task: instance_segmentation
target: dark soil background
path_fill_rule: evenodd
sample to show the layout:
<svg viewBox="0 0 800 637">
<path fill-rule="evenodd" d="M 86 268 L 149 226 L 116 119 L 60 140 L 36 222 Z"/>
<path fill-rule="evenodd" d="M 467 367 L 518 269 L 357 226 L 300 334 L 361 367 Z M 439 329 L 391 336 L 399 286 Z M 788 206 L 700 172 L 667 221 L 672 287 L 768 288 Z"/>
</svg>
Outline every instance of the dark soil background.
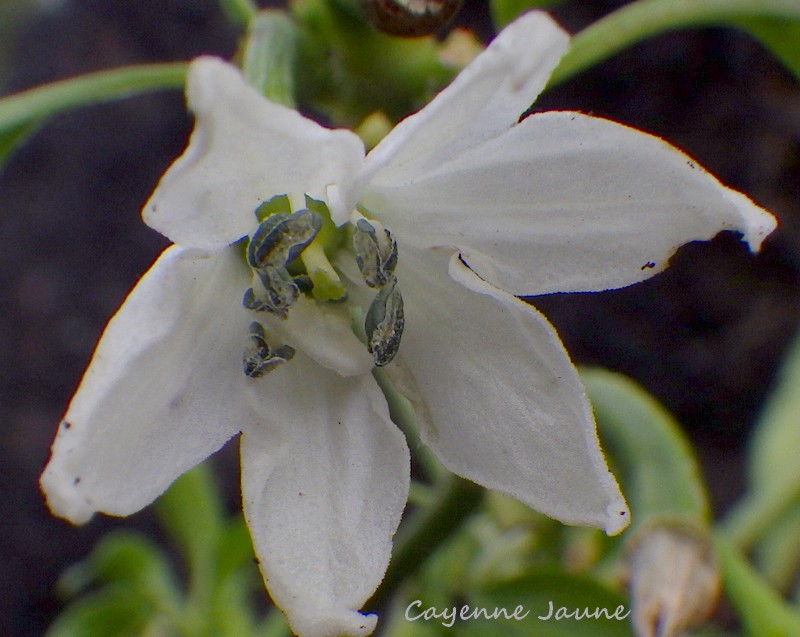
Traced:
<svg viewBox="0 0 800 637">
<path fill-rule="evenodd" d="M 681 249 L 668 272 L 626 290 L 584 295 L 555 295 L 534 300 L 556 325 L 576 361 L 620 370 L 639 380 L 675 413 L 697 445 L 716 509 L 722 512 L 744 485 L 742 449 L 800 317 L 800 85 L 754 41 L 734 30 L 712 29 L 663 35 L 633 48 L 546 95 L 537 106 L 546 109 L 574 109 L 614 119 L 661 136 L 688 152 L 726 183 L 746 193 L 780 217 L 781 226 L 754 258 L 732 234 Z M 139 221 L 139 210 L 165 168 L 181 151 L 191 127 L 179 92 L 150 95 L 58 116 L 15 155 L 0 176 L 0 327 L 0 635 L 39 636 L 59 608 L 52 589 L 60 570 L 84 556 L 98 536 L 120 522 L 100 518 L 79 530 L 49 516 L 36 485 L 57 425 L 106 321 L 167 242 Z M 211 0 L 49 0 L 34 14 L 26 14 L 9 0 L 0 15 L 0 91 L 4 94 L 63 77 L 129 63 L 188 59 L 203 52 L 231 56 L 238 36 Z M 623 3 L 610 0 L 572 0 L 553 10 L 566 28 L 575 32 Z M 221 453 L 233 508 L 237 505 L 236 450 Z M 484 5 L 474 2 L 458 18 L 488 36 Z M 124 521 L 127 526 L 154 531 L 152 516 L 147 511 Z"/>
</svg>

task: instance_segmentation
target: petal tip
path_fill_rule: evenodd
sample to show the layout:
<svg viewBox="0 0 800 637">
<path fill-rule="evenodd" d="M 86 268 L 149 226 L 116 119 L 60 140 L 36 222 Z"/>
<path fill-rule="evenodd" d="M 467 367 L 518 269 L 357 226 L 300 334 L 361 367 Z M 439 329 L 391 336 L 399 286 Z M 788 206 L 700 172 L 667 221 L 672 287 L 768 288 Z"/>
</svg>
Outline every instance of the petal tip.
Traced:
<svg viewBox="0 0 800 637">
<path fill-rule="evenodd" d="M 377 614 L 364 615 L 356 611 L 335 609 L 329 609 L 329 613 L 320 611 L 313 614 L 305 612 L 290 616 L 289 622 L 292 628 L 299 637 L 367 637 L 373 633 L 377 624 Z"/>
<path fill-rule="evenodd" d="M 743 240 L 747 243 L 751 253 L 756 253 L 760 251 L 763 241 L 777 228 L 778 224 L 777 218 L 767 211 L 751 203 L 751 210 L 746 219 L 745 227 L 743 231 Z"/>
<path fill-rule="evenodd" d="M 606 534 L 610 536 L 615 536 L 620 534 L 630 525 L 631 519 L 629 508 L 623 499 L 615 499 L 606 509 L 607 521 L 605 527 Z"/>
<path fill-rule="evenodd" d="M 46 467 L 40 478 L 40 489 L 44 495 L 48 507 L 53 514 L 67 520 L 76 525 L 80 525 L 89 521 L 95 512 L 79 489 L 80 481 L 80 476 L 73 477 L 63 464 L 58 461 L 58 457 L 54 456 Z"/>
</svg>

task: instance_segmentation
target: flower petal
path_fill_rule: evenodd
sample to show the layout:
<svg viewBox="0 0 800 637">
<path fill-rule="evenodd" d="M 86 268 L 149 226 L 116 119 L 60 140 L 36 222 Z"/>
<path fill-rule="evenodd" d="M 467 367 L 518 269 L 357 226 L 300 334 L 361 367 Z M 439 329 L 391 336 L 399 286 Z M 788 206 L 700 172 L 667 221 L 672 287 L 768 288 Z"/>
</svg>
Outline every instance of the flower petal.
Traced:
<svg viewBox="0 0 800 637">
<path fill-rule="evenodd" d="M 342 378 L 315 365 L 300 352 L 291 362 L 272 374 L 264 393 L 254 396 L 269 427 L 247 428 L 241 438 L 243 507 L 264 578 L 276 604 L 284 610 L 295 633 L 303 637 L 335 637 L 368 635 L 374 630 L 376 619 L 357 612 L 381 582 L 390 556 L 392 538 L 406 502 L 410 477 L 409 453 L 403 435 L 390 421 L 385 400 L 371 376 Z"/>
<path fill-rule="evenodd" d="M 362 173 L 348 201 L 351 209 L 363 186 L 371 180 L 376 184 L 410 183 L 422 178 L 441 164 L 465 151 L 499 135 L 516 123 L 521 115 L 534 101 L 547 82 L 552 71 L 568 47 L 569 37 L 545 12 L 529 12 L 508 25 L 479 56 L 458 75 L 453 82 L 420 111 L 401 122 L 369 153 Z"/>
<path fill-rule="evenodd" d="M 159 496 L 175 478 L 211 454 L 239 431 L 247 408 L 239 397 L 247 380 L 241 370 L 242 345 L 247 327 L 239 291 L 247 280 L 246 268 L 233 249 L 208 257 L 196 251 L 173 247 L 167 249 L 140 281 L 108 325 L 58 431 L 49 461 L 40 482 L 52 512 L 77 524 L 87 521 L 95 511 L 121 516 L 134 513 Z"/>
<path fill-rule="evenodd" d="M 449 264 L 451 279 L 447 274 L 449 250 L 405 250 L 397 266 L 404 291 L 406 322 L 400 353 L 412 371 L 430 417 L 420 419 L 423 440 L 450 470 L 482 485 L 503 492 L 562 522 L 599 527 L 614 535 L 627 525 L 629 516 L 625 502 L 600 450 L 591 409 L 577 373 L 552 326 L 532 307 L 482 281 L 453 255 Z"/>
<path fill-rule="evenodd" d="M 165 174 L 143 211 L 144 221 L 179 245 L 216 250 L 252 232 L 256 224 L 254 211 L 260 203 L 277 195 L 288 194 L 296 210 L 305 206 L 304 193 L 323 201 L 329 185 L 350 180 L 363 163 L 364 149 L 361 140 L 350 131 L 326 129 L 293 110 L 269 101 L 248 85 L 236 68 L 216 58 L 200 57 L 190 65 L 186 88 L 188 105 L 195 115 L 196 123 L 187 149 Z"/>
<path fill-rule="evenodd" d="M 687 156 L 654 136 L 605 120 L 567 112 L 534 114 L 501 136 L 465 152 L 413 184 L 400 181 L 371 188 L 362 201 L 401 240 L 422 247 L 445 245 L 456 247 L 470 267 L 489 283 L 523 296 L 563 291 L 591 291 L 622 287 L 645 279 L 666 267 L 670 256 L 685 242 L 709 239 L 722 230 L 739 230 L 754 251 L 775 226 L 774 218 L 743 195 L 725 187 Z"/>
</svg>

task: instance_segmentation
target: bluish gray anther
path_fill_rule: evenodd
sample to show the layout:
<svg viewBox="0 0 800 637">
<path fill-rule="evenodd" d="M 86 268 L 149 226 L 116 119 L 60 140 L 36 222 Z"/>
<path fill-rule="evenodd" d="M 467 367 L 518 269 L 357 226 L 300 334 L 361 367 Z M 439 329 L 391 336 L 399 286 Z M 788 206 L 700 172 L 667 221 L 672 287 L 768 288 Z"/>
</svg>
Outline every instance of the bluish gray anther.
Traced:
<svg viewBox="0 0 800 637">
<path fill-rule="evenodd" d="M 288 345 L 283 345 L 272 351 L 267 342 L 263 328 L 258 322 L 251 322 L 249 329 L 249 336 L 248 343 L 243 355 L 243 370 L 246 376 L 253 378 L 258 378 L 271 371 L 278 365 L 291 359 L 295 353 L 295 349 Z"/>
<path fill-rule="evenodd" d="M 379 289 L 367 312 L 364 324 L 368 348 L 373 355 L 376 366 L 384 366 L 392 360 L 398 351 L 404 326 L 403 301 L 394 271 L 397 265 L 398 255 L 397 244 L 389 230 L 384 228 L 378 223 L 361 217 L 356 223 L 353 238 L 353 247 L 356 260 L 365 282 L 370 287 Z"/>
<path fill-rule="evenodd" d="M 304 209 L 289 215 L 282 213 L 274 214 L 263 221 L 250 239 L 247 250 L 248 263 L 258 276 L 262 289 L 257 292 L 252 288 L 247 289 L 243 298 L 244 307 L 256 311 L 266 311 L 286 317 L 289 307 L 297 301 L 301 288 L 286 268 L 314 239 L 322 226 L 322 219 L 317 213 Z"/>
<path fill-rule="evenodd" d="M 393 277 L 398 255 L 397 244 L 389 230 L 374 222 L 369 222 L 366 218 L 361 218 L 357 221 L 353 239 L 353 245 L 357 264 L 367 285 L 374 288 L 383 286 Z"/>
<path fill-rule="evenodd" d="M 287 268 L 315 238 L 322 226 L 322 219 L 317 213 L 304 209 L 291 214 L 277 213 L 264 219 L 250 239 L 247 248 L 247 261 L 258 277 L 261 289 L 257 292 L 252 288 L 248 288 L 243 297 L 243 304 L 248 310 L 269 312 L 286 318 L 290 307 L 297 301 L 301 292 L 309 288 L 308 276 L 293 277 Z M 248 344 L 243 354 L 243 370 L 246 376 L 253 378 L 260 377 L 294 356 L 296 350 L 288 345 L 282 345 L 273 351 L 268 345 L 263 327 L 257 322 L 251 322 L 249 330 Z"/>
</svg>

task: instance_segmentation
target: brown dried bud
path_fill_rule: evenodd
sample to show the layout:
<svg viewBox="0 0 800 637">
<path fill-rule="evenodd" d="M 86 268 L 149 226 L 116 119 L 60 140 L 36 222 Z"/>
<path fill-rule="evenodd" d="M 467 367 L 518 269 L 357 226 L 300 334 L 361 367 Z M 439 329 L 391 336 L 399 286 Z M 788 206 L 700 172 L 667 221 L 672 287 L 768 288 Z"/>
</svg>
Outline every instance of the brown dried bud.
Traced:
<svg viewBox="0 0 800 637">
<path fill-rule="evenodd" d="M 720 593 L 720 581 L 717 563 L 709 531 L 685 524 L 668 522 L 646 527 L 635 536 L 631 549 L 630 570 L 630 589 L 633 615 L 632 619 L 637 637 L 674 637 L 705 621 L 715 608 Z"/>
<path fill-rule="evenodd" d="M 419 37 L 431 34 L 447 25 L 460 7 L 462 0 L 362 0 L 368 20 L 378 29 L 388 34 L 401 37 Z"/>
</svg>

